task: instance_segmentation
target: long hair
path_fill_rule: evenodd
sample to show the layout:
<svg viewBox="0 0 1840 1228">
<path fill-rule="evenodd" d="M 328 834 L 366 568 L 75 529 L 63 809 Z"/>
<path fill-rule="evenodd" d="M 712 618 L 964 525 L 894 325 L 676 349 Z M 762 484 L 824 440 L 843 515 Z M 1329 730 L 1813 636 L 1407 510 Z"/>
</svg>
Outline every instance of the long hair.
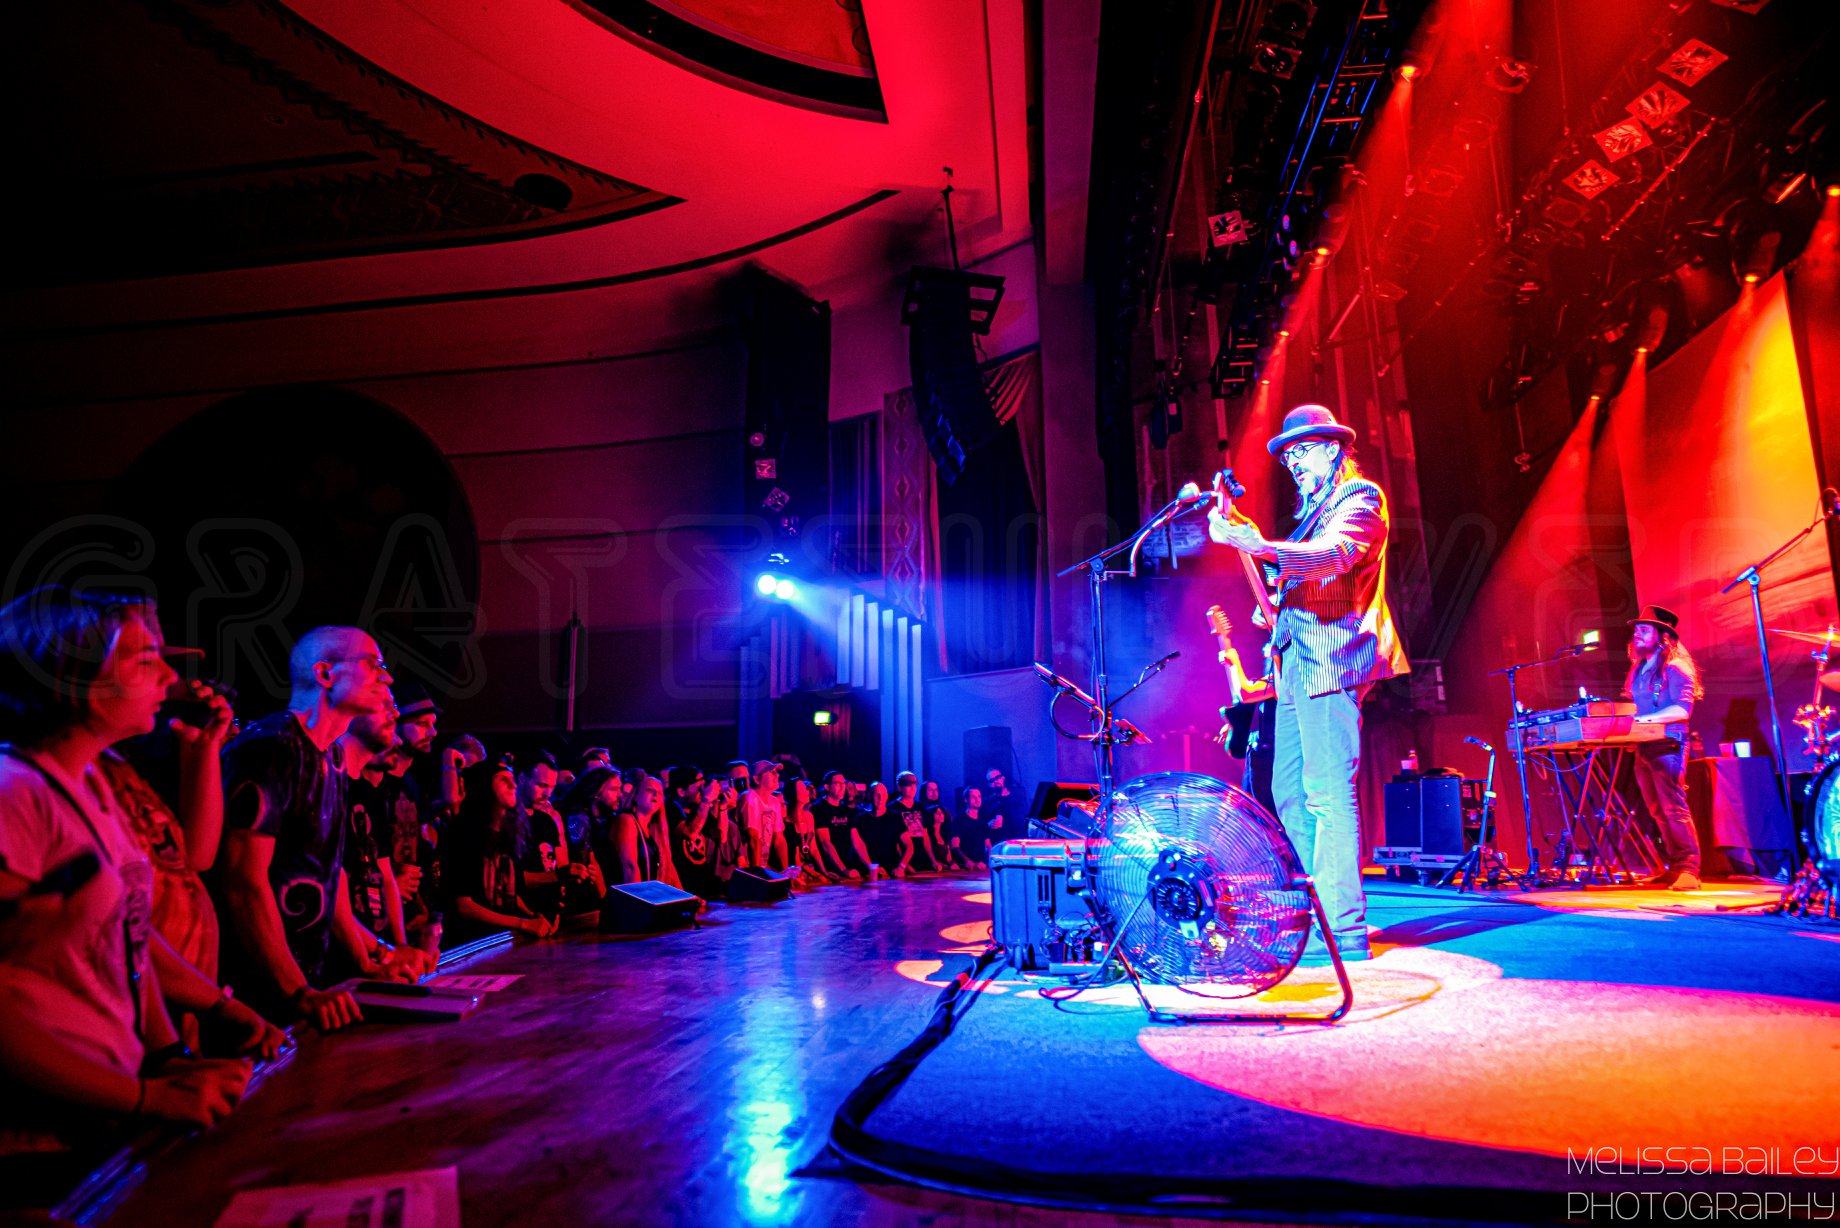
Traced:
<svg viewBox="0 0 1840 1228">
<path fill-rule="evenodd" d="M 1330 499 L 1341 485 L 1348 480 L 1365 476 L 1364 471 L 1355 458 L 1349 445 L 1338 441 L 1331 441 L 1340 447 L 1340 454 L 1336 468 L 1314 499 L 1306 498 L 1300 487 L 1294 509 L 1294 518 L 1300 523 L 1313 508 Z"/>
<path fill-rule="evenodd" d="M 1651 655 L 1659 656 L 1649 684 L 1659 692 L 1668 665 L 1679 667 L 1687 679 L 1688 687 L 1687 699 L 1689 703 L 1698 702 L 1703 696 L 1703 688 L 1695 661 L 1676 633 L 1657 628 L 1658 648 L 1649 652 L 1641 652 L 1632 638 L 1626 651 L 1631 664 L 1624 686 L 1633 697 L 1638 674 Z"/>
<path fill-rule="evenodd" d="M 80 592 L 64 585 L 47 585 L 23 594 L 0 609 L 0 739 L 29 749 L 79 724 L 88 713 L 89 696 L 129 621 L 137 618 L 153 624 L 154 602 L 140 594 Z"/>
</svg>

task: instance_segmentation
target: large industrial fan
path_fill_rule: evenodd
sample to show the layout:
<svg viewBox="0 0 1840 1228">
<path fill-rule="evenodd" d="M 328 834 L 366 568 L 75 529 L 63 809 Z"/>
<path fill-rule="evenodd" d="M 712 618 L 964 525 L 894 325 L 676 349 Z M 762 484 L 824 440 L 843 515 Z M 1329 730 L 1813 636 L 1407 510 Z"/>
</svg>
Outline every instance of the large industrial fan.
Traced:
<svg viewBox="0 0 1840 1228">
<path fill-rule="evenodd" d="M 1279 821 L 1247 794 L 1211 777 L 1190 773 L 1156 773 L 1128 781 L 1100 804 L 1092 836 L 1084 842 L 1066 842 L 1070 883 L 1089 899 L 1107 964 L 1116 961 L 1128 976 L 1153 1019 L 1184 1022 L 1287 1021 L 1331 1022 L 1344 1016 L 1352 1003 L 1352 990 L 1313 884 Z M 1196 999 L 1227 1001 L 1261 994 L 1289 976 L 1303 952 L 1313 920 L 1320 927 L 1342 990 L 1341 1004 L 1330 1014 L 1179 1012 L 1153 1005 L 1144 983 L 1173 986 Z M 1003 900 L 992 898 L 1001 914 Z"/>
</svg>

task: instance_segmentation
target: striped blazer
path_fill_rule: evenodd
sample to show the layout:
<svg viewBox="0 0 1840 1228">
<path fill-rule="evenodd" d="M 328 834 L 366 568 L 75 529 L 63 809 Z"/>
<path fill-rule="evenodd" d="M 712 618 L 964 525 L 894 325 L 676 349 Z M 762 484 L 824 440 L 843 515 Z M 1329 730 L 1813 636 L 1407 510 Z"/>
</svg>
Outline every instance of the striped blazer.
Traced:
<svg viewBox="0 0 1840 1228">
<path fill-rule="evenodd" d="M 1363 477 L 1343 481 L 1286 541 L 1274 543 L 1278 556 L 1266 568 L 1275 567 L 1281 600 L 1272 643 L 1281 656 L 1281 669 L 1303 685 L 1308 696 L 1319 696 L 1405 674 L 1410 666 L 1386 600 L 1385 583 L 1388 519 L 1384 494 L 1378 485 Z"/>
</svg>

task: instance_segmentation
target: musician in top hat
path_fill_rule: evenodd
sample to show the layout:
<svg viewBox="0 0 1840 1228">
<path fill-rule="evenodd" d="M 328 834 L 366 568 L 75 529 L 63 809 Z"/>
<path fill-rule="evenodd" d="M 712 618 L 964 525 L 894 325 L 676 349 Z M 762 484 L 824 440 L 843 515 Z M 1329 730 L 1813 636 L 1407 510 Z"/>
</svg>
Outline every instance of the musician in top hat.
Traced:
<svg viewBox="0 0 1840 1228">
<path fill-rule="evenodd" d="M 1662 836 L 1668 867 L 1647 882 L 1683 891 L 1699 889 L 1700 848 L 1695 827 L 1686 803 L 1683 747 L 1693 703 L 1703 694 L 1694 660 L 1679 639 L 1679 615 L 1664 607 L 1647 604 L 1631 622 L 1630 667 L 1624 694 L 1635 702 L 1638 724 L 1664 726 L 1664 738 L 1636 743 L 1635 776 L 1643 801 Z"/>
<path fill-rule="evenodd" d="M 1209 537 L 1262 560 L 1279 587 L 1280 604 L 1272 634 L 1278 681 L 1272 790 L 1281 821 L 1317 886 L 1344 959 L 1368 959 L 1364 893 L 1360 872 L 1360 824 L 1356 782 L 1360 755 L 1361 704 L 1374 683 L 1408 672 L 1409 664 L 1386 601 L 1385 572 L 1388 520 L 1384 491 L 1363 473 L 1348 450 L 1357 434 L 1323 405 L 1306 404 L 1291 410 L 1267 447 L 1291 475 L 1298 493 L 1296 528 L 1283 540 L 1268 540 L 1251 519 L 1210 512 Z M 1327 953 L 1313 933 L 1304 962 L 1326 962 Z"/>
</svg>

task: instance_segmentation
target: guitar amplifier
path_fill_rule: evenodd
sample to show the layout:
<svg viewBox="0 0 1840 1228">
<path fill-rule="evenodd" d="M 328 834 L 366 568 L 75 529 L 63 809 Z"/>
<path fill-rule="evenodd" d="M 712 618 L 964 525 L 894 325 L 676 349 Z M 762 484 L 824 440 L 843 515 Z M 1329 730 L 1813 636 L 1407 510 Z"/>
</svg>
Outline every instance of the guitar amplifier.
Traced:
<svg viewBox="0 0 1840 1228">
<path fill-rule="evenodd" d="M 1398 778 L 1385 785 L 1385 845 L 1375 849 L 1375 863 L 1430 868 L 1457 865 L 1466 851 L 1463 814 L 1463 780 L 1457 776 L 1426 775 Z"/>
</svg>

